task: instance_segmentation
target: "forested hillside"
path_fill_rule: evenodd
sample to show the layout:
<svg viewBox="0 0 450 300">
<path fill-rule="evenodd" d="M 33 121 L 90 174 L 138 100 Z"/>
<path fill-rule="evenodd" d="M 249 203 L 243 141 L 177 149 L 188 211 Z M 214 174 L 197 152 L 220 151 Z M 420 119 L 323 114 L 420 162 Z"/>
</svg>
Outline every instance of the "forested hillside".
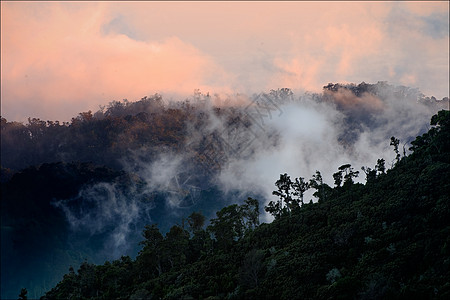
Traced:
<svg viewBox="0 0 450 300">
<path fill-rule="evenodd" d="M 27 168 L 17 173 L 7 182 L 2 184 L 2 232 L 1 237 L 2 253 L 1 257 L 2 291 L 6 294 L 1 298 L 12 298 L 19 286 L 27 286 L 30 298 L 37 298 L 58 281 L 69 265 L 79 266 L 84 260 L 100 263 L 125 253 L 134 257 L 141 247 L 136 243 L 140 240 L 142 228 L 151 221 L 161 224 L 162 231 L 167 231 L 173 223 L 178 222 L 192 210 L 200 210 L 209 215 L 228 201 L 223 192 L 213 186 L 197 191 L 182 191 L 183 186 L 174 186 L 175 191 L 149 191 L 146 182 L 136 175 L 89 163 L 50 163 Z M 179 208 L 175 208 L 167 203 L 167 199 L 175 196 L 180 196 Z M 194 192 L 196 198 L 203 201 L 192 202 Z"/>
<path fill-rule="evenodd" d="M 156 94 L 134 102 L 126 101 L 113 101 L 107 106 L 103 106 L 96 112 L 81 112 L 69 122 L 63 122 L 30 118 L 26 124 L 1 118 L 1 159 L 2 173 L 8 170 L 17 171 L 32 165 L 62 161 L 67 162 L 75 161 L 90 162 L 118 169 L 123 168 L 122 158 L 134 151 L 145 151 L 147 161 L 153 160 L 162 147 L 176 152 L 193 151 L 193 156 L 200 162 L 209 140 L 216 138 L 226 128 L 210 126 L 212 122 L 220 121 L 235 131 L 241 131 L 249 129 L 256 131 L 258 126 L 264 125 L 264 120 L 283 112 L 281 106 L 290 103 L 305 103 L 304 98 L 311 98 L 314 102 L 328 104 L 344 114 L 343 127 L 339 138 L 342 143 L 352 144 L 366 128 L 377 128 L 389 121 L 380 112 L 384 109 L 383 105 L 389 104 L 400 120 L 416 117 L 418 109 L 425 111 L 430 115 L 448 106 L 448 98 L 438 100 L 433 97 L 426 97 L 417 90 L 402 86 L 393 86 L 381 81 L 376 84 L 363 83 L 356 85 L 329 84 L 323 88 L 323 93 L 306 95 L 297 99 L 290 89 L 280 89 L 241 99 L 241 105 L 229 105 L 233 100 L 229 98 L 222 99 L 197 92 L 193 98 L 178 102 L 164 101 L 161 95 Z M 185 141 L 194 138 L 196 134 L 206 136 L 187 149 Z M 424 128 L 414 128 L 417 133 Z"/>
<path fill-rule="evenodd" d="M 354 183 L 357 173 L 350 165 L 342 165 L 334 175 L 335 183 L 333 188 L 324 183 L 319 171 L 309 180 L 299 177 L 291 180 L 289 174 L 280 174 L 280 178 L 275 184 L 274 193 L 278 198 L 264 208 L 276 217 L 272 223 L 259 225 L 258 217 L 259 211 L 258 201 L 249 198 L 241 205 L 234 204 L 221 209 L 205 228 L 204 216 L 193 212 L 184 224 L 174 225 L 164 236 L 155 224 L 146 226 L 143 232 L 141 250 L 135 260 L 127 256 L 101 265 L 95 265 L 85 262 L 76 272 L 71 268 L 60 283 L 46 294 L 42 299 L 109 299 L 116 298 L 139 299 L 313 299 L 448 299 L 450 295 L 450 209 L 449 205 L 450 183 L 450 111 L 441 111 L 432 117 L 430 130 L 413 141 L 410 155 L 397 158 L 393 168 L 386 168 L 383 159 L 379 160 L 374 168 L 362 168 L 366 175 L 366 184 Z M 303 194 L 308 189 L 313 189 L 319 202 L 303 203 Z M 398 152 L 398 144 L 393 137 L 394 152 Z"/>
<path fill-rule="evenodd" d="M 437 129 L 411 143 L 416 137 L 429 129 L 429 118 L 439 110 L 448 106 L 448 97 L 441 100 L 425 96 L 416 89 L 385 83 L 363 84 L 327 84 L 321 93 L 296 96 L 289 88 L 283 88 L 250 96 L 205 94 L 196 89 L 193 97 L 180 101 L 164 99 L 158 94 L 135 101 L 114 101 L 98 110 L 79 113 L 69 121 L 30 119 L 26 124 L 1 118 L 1 298 L 15 298 L 22 287 L 27 288 L 29 298 L 38 298 L 57 283 L 70 266 L 101 270 L 91 264 L 101 265 L 106 261 L 114 261 L 113 266 L 130 265 L 128 289 L 117 288 L 115 279 L 112 288 L 96 287 L 95 294 L 105 298 L 143 293 L 178 298 L 178 292 L 195 298 L 231 294 L 254 297 L 276 291 L 268 284 L 276 282 L 269 271 L 272 263 L 282 266 L 281 249 L 290 253 L 289 247 L 302 247 L 301 252 L 314 248 L 310 243 L 288 246 L 293 237 L 304 235 L 303 239 L 316 239 L 319 232 L 331 240 L 351 238 L 364 227 L 347 224 L 355 214 L 362 223 L 368 221 L 382 201 L 407 201 L 393 198 L 396 192 L 419 188 L 396 173 L 403 169 L 412 178 L 422 176 L 418 169 L 410 168 L 410 160 L 422 164 L 432 156 L 418 155 L 421 149 L 436 148 Z M 441 192 L 446 186 L 436 174 L 447 170 L 445 164 L 440 164 L 424 179 L 421 188 Z M 251 285 L 239 273 L 246 259 L 258 261 L 258 276 Z M 173 284 L 172 277 L 192 271 L 196 291 L 190 292 L 183 275 Z M 154 248 L 150 242 L 139 243 L 146 224 L 146 237 L 153 236 L 162 248 Z M 383 246 L 376 234 L 363 233 L 368 239 L 367 246 Z M 325 262 L 320 268 L 336 268 L 344 278 L 346 274 L 335 260 L 332 266 Z M 321 275 L 314 281 L 308 281 L 314 289 L 323 284 Z M 85 287 L 80 286 L 79 290 L 70 292 L 75 298 L 82 297 Z M 309 254 L 308 259 L 319 262 L 324 254 Z M 376 219 L 387 228 L 400 223 Z M 154 258 L 158 264 L 141 273 Z M 407 185 L 394 185 L 382 178 L 389 175 L 390 180 Z M 440 113 L 439 122 L 446 119 L 445 113 Z M 349 244 L 336 242 L 343 250 Z M 280 226 L 291 233 L 277 232 Z M 351 258 L 364 252 L 354 250 Z M 172 258 L 171 249 L 180 250 Z M 335 223 L 341 217 L 346 225 Z M 253 252 L 245 245 L 256 245 Z M 130 257 L 120 263 L 120 256 Z M 278 189 L 272 194 L 274 181 Z M 120 273 L 116 280 L 125 280 Z M 348 217 L 339 216 L 347 210 Z"/>
</svg>

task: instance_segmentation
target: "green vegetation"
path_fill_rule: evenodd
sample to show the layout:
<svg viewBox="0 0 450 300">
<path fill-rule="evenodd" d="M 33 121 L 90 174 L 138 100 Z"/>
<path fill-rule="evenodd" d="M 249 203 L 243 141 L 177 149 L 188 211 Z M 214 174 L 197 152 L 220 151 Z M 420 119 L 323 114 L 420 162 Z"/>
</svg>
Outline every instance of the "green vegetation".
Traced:
<svg viewBox="0 0 450 300">
<path fill-rule="evenodd" d="M 431 120 L 432 129 L 412 142 L 411 155 L 400 157 L 397 140 L 393 137 L 391 141 L 398 155 L 394 166 L 386 171 L 384 160 L 379 159 L 374 169 L 363 167 L 367 180 L 366 184 L 355 183 L 353 179 L 359 174 L 349 165 L 342 165 L 334 175 L 335 187 L 326 186 L 319 171 L 308 182 L 300 177 L 292 181 L 287 174 L 281 175 L 274 192 L 281 200 L 270 203 L 265 209 L 276 217 L 272 223 L 258 225 L 258 202 L 250 198 L 241 205 L 234 204 L 221 209 L 208 227 L 204 228 L 204 217 L 196 212 L 187 217 L 187 225 L 174 225 L 164 236 L 155 224 L 146 226 L 143 232 L 142 248 L 135 260 L 127 256 L 99 266 L 84 262 L 76 273 L 72 268 L 57 286 L 46 293 L 44 299 L 321 299 L 450 299 L 450 181 L 450 111 L 440 111 Z M 303 194 L 308 187 L 314 189 L 317 203 L 303 203 Z"/>
</svg>

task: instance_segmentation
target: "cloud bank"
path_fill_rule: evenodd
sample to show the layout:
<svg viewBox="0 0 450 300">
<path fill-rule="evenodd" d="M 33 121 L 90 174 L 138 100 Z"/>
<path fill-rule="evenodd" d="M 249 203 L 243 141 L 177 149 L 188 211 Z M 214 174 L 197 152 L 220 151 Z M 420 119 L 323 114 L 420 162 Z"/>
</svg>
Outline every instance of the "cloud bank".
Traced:
<svg viewBox="0 0 450 300">
<path fill-rule="evenodd" d="M 344 85 L 327 86 L 322 94 L 288 94 L 279 90 L 255 95 L 239 101 L 240 106 L 229 108 L 229 114 L 224 107 L 221 114 L 209 104 L 208 97 L 203 96 L 198 103 L 193 102 L 197 107 L 197 113 L 202 119 L 203 125 L 188 124 L 184 149 L 181 153 L 162 150 L 153 162 L 144 161 L 145 150 L 139 155 L 127 156 L 124 164 L 127 170 L 139 174 L 152 190 L 174 192 L 167 199 L 167 205 L 175 211 L 180 207 L 180 203 L 188 194 L 214 185 L 226 194 L 234 192 L 233 201 L 238 202 L 257 195 L 264 206 L 273 198 L 274 184 L 281 174 L 287 173 L 294 177 L 310 179 L 317 169 L 322 173 L 325 182 L 332 186 L 334 181 L 332 176 L 342 164 L 350 164 L 358 171 L 362 166 L 373 168 L 380 158 L 384 158 L 389 169 L 394 162 L 395 154 L 390 144 L 390 137 L 394 136 L 401 140 L 400 151 L 408 153 L 410 142 L 418 135 L 426 131 L 430 118 L 439 108 L 421 100 L 422 95 L 418 90 L 402 86 L 396 87 L 380 82 L 376 84 Z M 362 171 L 357 181 L 364 182 L 365 178 Z M 263 220 L 270 220 L 270 216 L 264 215 Z M 183 181 L 177 178 L 183 174 Z"/>
<path fill-rule="evenodd" d="M 191 109 L 182 112 L 190 115 L 186 117 L 185 140 L 174 148 L 164 146 L 151 150 L 145 145 L 139 149 L 129 149 L 121 161 L 123 169 L 134 179 L 127 184 L 103 183 L 84 187 L 75 198 L 57 201 L 55 205 L 63 210 L 75 234 L 88 233 L 90 237 L 103 236 L 102 250 L 112 247 L 118 251 L 105 254 L 110 257 L 130 250 L 128 246 L 138 239 L 142 225 L 157 222 L 166 229 L 195 210 L 203 209 L 208 218 L 214 217 L 215 209 L 253 197 L 259 200 L 262 208 L 277 197 L 271 195 L 280 174 L 288 173 L 292 178 L 303 177 L 308 181 L 317 171 L 321 172 L 325 182 L 333 187 L 333 175 L 341 165 L 350 164 L 357 171 L 363 166 L 373 168 L 379 158 L 385 159 L 387 169 L 395 162 L 395 153 L 390 145 L 390 137 L 394 136 L 400 140 L 400 154 L 407 153 L 411 141 L 418 135 L 426 131 L 431 115 L 449 103 L 424 98 L 419 90 L 401 86 L 392 86 L 383 81 L 375 84 L 344 85 L 328 84 L 320 94 L 303 93 L 298 95 L 287 89 L 274 90 L 249 97 L 238 95 L 218 100 L 198 92 L 195 98 L 190 100 Z M 165 110 L 186 107 L 186 102 L 165 103 Z M 272 218 L 261 209 L 261 220 L 268 223 Z M 305 194 L 305 202 L 313 201 L 312 190 Z M 217 108 L 213 105 L 214 101 L 221 103 L 234 103 Z M 365 177 L 362 171 L 356 181 L 365 182 Z"/>
<path fill-rule="evenodd" d="M 426 94 L 441 98 L 449 95 L 449 2 L 406 3 L 394 2 L 357 3 L 285 2 L 281 3 L 261 2 L 180 2 L 136 2 L 132 3 L 112 2 L 87 3 L 29 2 L 2 2 L 2 115 L 9 120 L 25 121 L 27 117 L 66 121 L 80 111 L 96 110 L 98 105 L 126 98 L 132 101 L 157 92 L 170 97 L 188 97 L 197 88 L 212 93 L 243 93 L 249 95 L 273 88 L 289 87 L 296 91 L 319 91 L 326 82 L 372 82 L 386 80 L 393 84 L 417 87 Z"/>
</svg>

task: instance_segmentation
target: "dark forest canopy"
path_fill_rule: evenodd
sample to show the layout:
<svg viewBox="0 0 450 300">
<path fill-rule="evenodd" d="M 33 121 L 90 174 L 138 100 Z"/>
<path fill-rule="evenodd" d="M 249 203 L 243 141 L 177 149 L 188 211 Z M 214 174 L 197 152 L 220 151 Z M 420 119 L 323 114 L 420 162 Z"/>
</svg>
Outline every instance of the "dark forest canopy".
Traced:
<svg viewBox="0 0 450 300">
<path fill-rule="evenodd" d="M 155 224 L 144 228 L 140 254 L 134 259 L 124 256 L 120 259 L 97 266 L 86 262 L 76 271 L 71 268 L 60 283 L 46 294 L 42 299 L 107 299 L 118 298 L 141 299 L 332 299 L 448 299 L 450 295 L 450 221 L 449 193 L 450 189 L 450 111 L 441 111 L 431 119 L 431 130 L 413 140 L 412 154 L 403 157 L 390 169 L 380 168 L 380 161 L 365 184 L 352 182 L 351 166 L 345 164 L 337 170 L 344 178 L 344 185 L 338 184 L 333 188 L 322 182 L 319 171 L 309 182 L 308 187 L 316 190 L 317 203 L 302 204 L 296 201 L 292 207 L 286 202 L 273 212 L 276 217 L 272 223 L 259 225 L 257 217 L 258 202 L 250 198 L 241 205 L 232 205 L 221 209 L 205 229 L 203 217 L 196 213 L 189 216 L 186 225 L 175 225 L 163 236 Z M 274 193 L 284 200 L 299 195 L 294 193 L 287 196 L 287 191 L 298 191 L 294 183 L 302 182 L 281 174 Z"/>
<path fill-rule="evenodd" d="M 268 258 L 294 236 L 287 237 L 271 227 L 259 225 L 255 205 L 262 209 L 269 199 L 262 189 L 271 190 L 271 179 L 258 188 L 250 187 L 249 180 L 257 177 L 245 163 L 264 151 L 281 154 L 283 142 L 291 138 L 285 126 L 304 126 L 306 131 L 325 125 L 326 132 L 338 129 L 332 139 L 311 145 L 317 153 L 317 147 L 339 147 L 352 158 L 360 154 L 355 146 L 364 136 L 372 139 L 362 155 L 380 153 L 371 147 L 382 144 L 393 145 L 396 156 L 392 162 L 379 158 L 374 167 L 363 167 L 357 181 L 359 165 L 342 164 L 333 176 L 335 187 L 330 187 L 318 171 L 311 179 L 280 174 L 273 194 L 281 200 L 271 202 L 263 209 L 277 218 L 273 224 L 279 224 L 306 213 L 309 207 L 325 212 L 323 201 L 333 199 L 351 189 L 362 206 L 370 205 L 357 197 L 372 192 L 371 185 L 416 156 L 421 163 L 449 153 L 440 129 L 448 116 L 441 112 L 433 118 L 430 132 L 428 119 L 442 107 L 446 107 L 448 99 L 438 100 L 424 96 L 414 89 L 392 86 L 380 81 L 376 84 L 328 84 L 321 94 L 306 94 L 296 99 L 290 89 L 282 88 L 243 99 L 251 104 L 212 106 L 217 95 L 202 94 L 197 90 L 193 98 L 180 102 L 167 102 L 158 94 L 134 102 L 114 101 L 96 112 L 81 112 L 69 122 L 45 121 L 31 117 L 26 124 L 1 119 L 2 245 L 2 297 L 16 297 L 22 287 L 27 287 L 28 297 L 38 298 L 55 285 L 71 264 L 76 270 L 84 260 L 97 264 L 128 254 L 130 266 L 136 266 L 143 245 L 138 245 L 143 227 L 149 223 L 157 239 L 161 239 L 165 249 L 183 238 L 179 248 L 189 252 L 177 253 L 177 259 L 163 254 L 160 266 L 145 278 L 152 282 L 150 287 L 141 282 L 143 291 L 135 293 L 154 293 L 156 281 L 161 287 L 170 286 L 165 280 L 177 270 L 198 264 L 201 270 L 208 270 L 208 264 L 230 263 L 226 279 L 202 278 L 206 295 L 233 295 L 231 287 L 241 286 L 240 264 L 247 256 L 228 257 L 215 257 L 219 248 L 231 250 L 245 242 L 258 244 L 262 241 L 249 240 L 254 232 L 268 228 L 284 242 L 278 245 L 267 237 L 270 248 L 258 246 L 255 259 L 263 261 L 265 273 L 268 269 Z M 250 171 L 240 178 L 231 175 L 236 182 L 245 178 L 244 190 L 227 189 L 217 178 L 228 169 L 227 162 L 236 160 Z M 312 167 L 323 169 L 323 157 L 302 150 L 307 140 L 300 139 L 293 145 Z M 303 116 L 305 122 L 288 123 L 288 109 Z M 431 190 L 440 179 L 433 173 L 422 186 Z M 254 288 L 262 279 L 251 274 L 253 284 L 243 283 L 242 289 Z M 275 121 L 275 126 L 258 127 L 264 116 Z M 318 205 L 308 205 L 311 198 L 304 195 L 306 190 L 320 200 Z M 178 298 L 178 292 L 161 291 L 154 295 Z M 379 189 L 403 190 L 402 186 L 378 185 Z M 258 130 L 263 133 L 255 143 L 248 145 Z M 445 172 L 445 165 L 440 165 L 428 172 Z M 187 294 L 200 299 L 198 290 Z M 365 173 L 367 182 L 364 188 L 360 183 Z M 313 112 L 314 118 L 305 118 L 305 112 Z M 195 211 L 203 214 L 183 219 Z M 131 290 L 111 291 L 131 295 Z M 321 117 L 335 123 L 319 123 Z M 321 222 L 333 217 L 322 214 Z M 103 290 L 103 298 L 114 297 Z M 409 145 L 414 154 L 406 156 Z M 374 196 L 374 204 L 382 201 Z M 336 266 L 342 276 L 345 271 Z M 415 139 L 416 134 L 427 133 Z M 195 233 L 201 235 L 196 242 Z M 243 290 L 234 292 L 242 296 Z M 195 268 L 187 270 L 196 274 Z M 307 219 L 316 217 L 303 215 Z"/>
<path fill-rule="evenodd" d="M 96 112 L 81 112 L 69 122 L 47 121 L 30 117 L 26 124 L 1 118 L 1 158 L 2 174 L 8 176 L 8 169 L 16 171 L 31 165 L 63 161 L 76 161 L 91 162 L 115 168 L 122 168 L 119 160 L 131 150 L 145 149 L 150 160 L 162 146 L 175 151 L 185 151 L 185 142 L 193 128 L 202 132 L 207 132 L 206 124 L 211 117 L 209 104 L 214 98 L 196 91 L 194 98 L 179 102 L 165 103 L 161 95 L 156 94 L 134 102 L 124 101 L 113 101 Z M 327 84 L 321 94 L 311 94 L 295 99 L 291 90 L 284 88 L 253 96 L 253 101 L 260 101 L 255 99 L 265 99 L 276 105 L 294 101 L 302 102 L 302 97 L 309 97 L 318 102 L 329 103 L 333 105 L 346 116 L 345 123 L 349 130 L 343 130 L 340 139 L 342 143 L 350 143 L 356 139 L 358 132 L 363 131 L 363 126 L 375 127 L 386 121 L 376 119 L 375 115 L 379 112 L 381 103 L 393 98 L 398 103 L 417 103 L 428 109 L 430 115 L 448 106 L 448 98 L 438 100 L 433 97 L 426 97 L 416 89 L 400 86 L 388 85 L 385 81 L 374 84 L 363 83 L 358 85 L 350 84 Z M 214 116 L 226 119 L 228 123 L 240 127 L 249 127 L 254 126 L 256 116 L 246 113 L 245 106 L 226 106 L 212 108 Z M 203 150 L 197 148 L 193 151 L 198 153 Z"/>
<path fill-rule="evenodd" d="M 11 179 L 1 184 L 1 217 L 2 221 L 1 234 L 2 299 L 15 297 L 17 288 L 25 285 L 28 289 L 28 297 L 37 298 L 57 282 L 66 271 L 69 265 L 78 266 L 86 259 L 92 262 L 101 263 L 108 259 L 118 258 L 123 252 L 134 257 L 138 252 L 141 229 L 150 222 L 157 222 L 163 232 L 168 231 L 173 223 L 178 222 L 187 211 L 198 210 L 209 216 L 229 200 L 232 194 L 225 195 L 213 186 L 197 192 L 198 202 L 192 202 L 192 191 L 184 191 L 185 186 L 175 187 L 176 196 L 181 196 L 177 207 L 170 206 L 167 199 L 174 195 L 169 192 L 150 190 L 147 183 L 136 175 L 89 163 L 61 162 L 28 167 L 12 175 Z"/>
</svg>

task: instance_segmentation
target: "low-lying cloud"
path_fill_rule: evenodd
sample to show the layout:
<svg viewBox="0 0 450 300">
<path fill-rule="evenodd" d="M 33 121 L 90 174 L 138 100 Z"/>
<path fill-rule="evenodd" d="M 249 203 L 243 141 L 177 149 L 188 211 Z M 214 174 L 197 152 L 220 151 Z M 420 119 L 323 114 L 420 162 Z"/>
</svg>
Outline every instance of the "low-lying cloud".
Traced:
<svg viewBox="0 0 450 300">
<path fill-rule="evenodd" d="M 198 92 L 192 101 L 194 118 L 188 118 L 184 142 L 177 146 L 178 150 L 161 146 L 155 151 L 149 152 L 149 148 L 132 149 L 122 158 L 122 166 L 125 171 L 139 178 L 139 187 L 135 181 L 125 188 L 114 183 L 102 183 L 84 188 L 76 198 L 56 202 L 66 215 L 75 232 L 87 231 L 92 235 L 107 234 L 104 247 L 114 246 L 118 253 L 126 251 L 130 240 L 137 238 L 141 224 L 152 223 L 163 214 L 166 220 L 181 220 L 195 207 L 216 205 L 225 206 L 233 202 L 240 202 L 249 197 L 258 197 L 262 207 L 273 199 L 274 184 L 281 174 L 288 173 L 292 178 L 302 177 L 308 180 L 317 170 L 321 172 L 326 183 L 333 187 L 333 175 L 342 164 L 351 164 L 357 171 L 363 166 L 373 168 L 379 158 L 385 159 L 388 168 L 394 164 L 395 154 L 390 144 L 390 137 L 394 136 L 400 140 L 400 151 L 408 153 L 410 142 L 418 135 L 426 131 L 431 115 L 446 103 L 425 98 L 417 89 L 388 85 L 385 81 L 376 84 L 344 85 L 327 85 L 321 94 L 294 94 L 288 89 L 281 89 L 249 96 L 239 95 L 215 98 Z M 221 191 L 223 196 L 214 200 L 224 203 L 203 203 L 202 193 L 212 188 Z M 165 103 L 166 108 L 180 108 L 180 102 Z M 271 217 L 262 211 L 262 221 L 271 221 Z M 307 193 L 305 201 L 314 200 L 311 193 Z M 362 171 L 357 181 L 364 182 L 364 175 Z M 213 105 L 213 100 L 222 106 Z M 212 212 L 206 212 L 209 218 Z"/>
<path fill-rule="evenodd" d="M 116 258 L 134 248 L 136 243 L 135 239 L 140 236 L 141 228 L 146 222 L 151 222 L 150 211 L 154 206 L 150 200 L 150 196 L 136 190 L 135 184 L 130 184 L 124 187 L 116 183 L 106 182 L 102 182 L 91 186 L 87 186 L 80 190 L 79 194 L 74 198 L 54 201 L 53 204 L 64 212 L 73 232 L 78 233 L 88 233 L 88 237 L 97 236 L 96 242 L 100 244 L 100 252 L 110 258 Z"/>
<path fill-rule="evenodd" d="M 363 166 L 373 167 L 379 158 L 384 158 L 388 167 L 392 166 L 396 155 L 389 143 L 391 135 L 399 138 L 407 154 L 411 140 L 426 130 L 430 117 L 438 108 L 427 104 L 419 90 L 405 87 L 395 87 L 381 82 L 375 85 L 341 86 L 327 89 L 321 94 L 283 95 L 279 92 L 264 93 L 241 99 L 240 105 L 233 108 L 232 119 L 225 113 L 219 116 L 214 108 L 206 103 L 198 104 L 197 108 L 207 117 L 203 127 L 188 126 L 184 152 L 162 154 L 152 163 L 139 162 L 135 171 L 151 185 L 162 191 L 168 188 L 167 184 L 173 181 L 177 174 L 184 173 L 196 177 L 207 178 L 209 184 L 217 186 L 225 193 L 237 191 L 244 197 L 233 201 L 239 201 L 253 195 L 262 195 L 261 201 L 265 204 L 273 198 L 274 184 L 280 174 L 287 173 L 294 177 L 303 177 L 309 179 L 318 170 L 322 172 L 325 182 L 333 186 L 332 175 L 340 165 L 350 163 L 357 171 Z M 202 150 L 200 163 L 196 167 L 193 152 Z M 357 181 L 364 182 L 364 174 L 361 174 Z M 180 203 L 172 199 L 168 203 Z M 192 187 L 200 181 L 194 180 Z M 205 102 L 209 99 L 203 95 Z"/>
</svg>

